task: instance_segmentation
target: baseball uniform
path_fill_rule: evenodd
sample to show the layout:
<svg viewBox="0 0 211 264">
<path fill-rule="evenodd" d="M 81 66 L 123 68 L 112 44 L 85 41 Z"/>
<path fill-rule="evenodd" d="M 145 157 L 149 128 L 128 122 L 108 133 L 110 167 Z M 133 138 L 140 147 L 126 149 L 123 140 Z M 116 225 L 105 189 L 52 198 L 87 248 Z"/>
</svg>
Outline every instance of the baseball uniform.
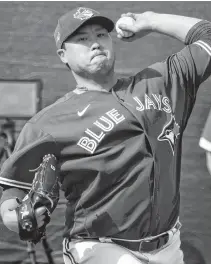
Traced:
<svg viewBox="0 0 211 264">
<path fill-rule="evenodd" d="M 186 39 L 187 46 L 179 52 L 170 56 L 164 61 L 156 63 L 128 78 L 121 78 L 109 92 L 93 91 L 77 88 L 37 114 L 27 123 L 20 134 L 14 151 L 11 157 L 5 162 L 0 175 L 0 184 L 25 189 L 30 189 L 34 174 L 28 170 L 35 169 L 40 163 L 44 154 L 52 153 L 58 157 L 61 168 L 61 183 L 67 202 L 64 237 L 68 238 L 105 237 L 111 237 L 134 240 L 151 236 L 155 236 L 172 228 L 178 219 L 180 199 L 179 193 L 180 177 L 182 136 L 195 102 L 196 95 L 199 85 L 208 78 L 211 72 L 211 37 L 210 32 L 211 26 L 209 22 L 203 21 L 198 23 L 190 31 Z M 118 242 L 122 246 L 137 252 L 140 248 L 140 243 Z"/>
</svg>

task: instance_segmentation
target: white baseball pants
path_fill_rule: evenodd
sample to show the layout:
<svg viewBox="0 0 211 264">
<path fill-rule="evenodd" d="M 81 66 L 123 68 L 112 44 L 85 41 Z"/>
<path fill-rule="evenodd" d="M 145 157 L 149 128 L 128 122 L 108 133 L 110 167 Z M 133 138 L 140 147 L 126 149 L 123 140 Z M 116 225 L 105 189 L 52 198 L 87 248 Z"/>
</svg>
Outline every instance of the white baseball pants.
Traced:
<svg viewBox="0 0 211 264">
<path fill-rule="evenodd" d="M 63 256 L 65 264 L 171 264 L 184 264 L 183 256 L 183 252 L 180 248 L 181 242 L 180 237 L 180 233 L 179 229 L 176 233 L 172 233 L 167 243 L 162 247 L 156 250 L 146 253 L 131 251 L 128 249 L 118 245 L 112 242 L 100 242 L 92 240 L 80 240 L 68 241 L 68 239 L 64 239 L 63 244 Z"/>
</svg>

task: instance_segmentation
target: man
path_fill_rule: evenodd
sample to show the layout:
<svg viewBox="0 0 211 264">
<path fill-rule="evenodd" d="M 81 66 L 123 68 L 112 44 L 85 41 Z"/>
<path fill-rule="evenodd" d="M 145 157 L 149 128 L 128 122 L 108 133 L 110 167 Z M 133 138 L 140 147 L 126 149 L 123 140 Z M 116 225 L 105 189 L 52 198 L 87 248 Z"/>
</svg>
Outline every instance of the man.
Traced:
<svg viewBox="0 0 211 264">
<path fill-rule="evenodd" d="M 207 119 L 204 129 L 199 142 L 199 146 L 205 150 L 206 152 L 206 162 L 207 168 L 210 174 L 211 174 L 211 110 L 210 112 Z"/>
<path fill-rule="evenodd" d="M 151 32 L 156 32 L 181 40 L 186 46 L 183 50 L 169 57 L 164 61 L 157 63 L 128 78 L 118 79 L 114 71 L 115 57 L 110 33 L 114 26 L 113 22 L 92 9 L 80 7 L 69 12 L 60 18 L 55 33 L 55 38 L 59 56 L 71 71 L 77 83 L 77 87 L 54 104 L 41 111 L 27 123 L 20 135 L 13 154 L 4 164 L 0 177 L 1 184 L 14 187 L 5 189 L 2 199 L 1 212 L 5 225 L 10 229 L 18 233 L 16 215 L 13 209 L 17 207 L 16 197 L 23 198 L 25 194 L 21 189 L 30 189 L 33 176 L 28 171 L 38 166 L 45 154 L 52 153 L 58 158 L 61 169 L 61 184 L 67 200 L 67 204 L 63 246 L 65 263 L 110 264 L 140 263 L 183 264 L 183 254 L 180 248 L 179 195 L 181 152 L 182 135 L 192 110 L 199 85 L 208 78 L 211 72 L 211 47 L 211 23 L 200 19 L 150 12 L 139 14 L 122 14 L 134 18 L 133 24 L 119 24 L 118 36 L 120 40 L 129 42 L 140 38 Z M 36 210 L 39 227 L 45 220 L 43 214 L 45 209 L 41 207 Z M 134 34 L 129 38 L 125 37 L 128 32 Z"/>
</svg>

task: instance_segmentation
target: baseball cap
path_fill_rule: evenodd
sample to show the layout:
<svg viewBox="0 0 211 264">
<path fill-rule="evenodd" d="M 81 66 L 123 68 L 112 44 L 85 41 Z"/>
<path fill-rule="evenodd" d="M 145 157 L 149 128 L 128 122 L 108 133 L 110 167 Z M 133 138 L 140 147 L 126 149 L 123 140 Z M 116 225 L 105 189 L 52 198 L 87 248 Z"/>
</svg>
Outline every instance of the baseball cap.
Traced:
<svg viewBox="0 0 211 264">
<path fill-rule="evenodd" d="M 79 7 L 72 10 L 60 17 L 58 21 L 58 23 L 54 33 L 54 36 L 57 48 L 60 49 L 64 41 L 70 36 L 80 27 L 88 22 L 93 22 L 101 25 L 105 28 L 110 32 L 113 30 L 114 26 L 114 22 L 110 19 L 104 16 L 100 15 L 100 13 L 92 9 L 84 7 Z"/>
</svg>

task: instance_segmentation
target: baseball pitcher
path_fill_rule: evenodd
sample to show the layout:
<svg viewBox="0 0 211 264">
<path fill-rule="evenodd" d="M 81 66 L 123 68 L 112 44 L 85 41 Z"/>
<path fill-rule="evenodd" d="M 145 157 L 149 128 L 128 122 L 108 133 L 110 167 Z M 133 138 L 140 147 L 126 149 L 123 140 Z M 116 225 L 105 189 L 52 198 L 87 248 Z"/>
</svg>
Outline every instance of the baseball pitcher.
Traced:
<svg viewBox="0 0 211 264">
<path fill-rule="evenodd" d="M 159 264 L 184 264 L 183 254 L 180 248 L 180 231 L 181 225 L 179 219 L 180 195 L 180 177 L 182 136 L 194 105 L 198 88 L 211 74 L 211 23 L 200 19 L 168 14 L 160 14 L 152 12 L 122 14 L 121 18 L 117 21 L 115 30 L 120 41 L 130 42 L 137 41 L 151 32 L 156 32 L 179 40 L 184 43 L 184 49 L 128 77 L 118 79 L 115 73 L 115 53 L 110 33 L 115 26 L 113 21 L 94 10 L 84 7 L 79 7 L 63 15 L 59 20 L 54 34 L 58 55 L 73 75 L 77 83 L 75 88 L 70 82 L 70 92 L 63 97 L 34 116 L 25 126 L 20 134 L 12 156 L 4 163 L 0 176 L 0 182 L 4 188 L 1 204 L 1 212 L 5 225 L 11 230 L 20 233 L 20 219 L 17 214 L 20 203 L 24 203 L 25 190 L 31 190 L 34 175 L 29 171 L 38 166 L 46 154 L 52 154 L 56 157 L 59 168 L 59 182 L 67 200 L 65 218 L 63 253 L 65 264 L 138 264 L 142 263 Z M 33 211 L 36 222 L 35 228 L 39 229 L 46 225 L 46 205 L 41 202 Z M 53 211 L 48 209 L 48 216 Z"/>
</svg>

